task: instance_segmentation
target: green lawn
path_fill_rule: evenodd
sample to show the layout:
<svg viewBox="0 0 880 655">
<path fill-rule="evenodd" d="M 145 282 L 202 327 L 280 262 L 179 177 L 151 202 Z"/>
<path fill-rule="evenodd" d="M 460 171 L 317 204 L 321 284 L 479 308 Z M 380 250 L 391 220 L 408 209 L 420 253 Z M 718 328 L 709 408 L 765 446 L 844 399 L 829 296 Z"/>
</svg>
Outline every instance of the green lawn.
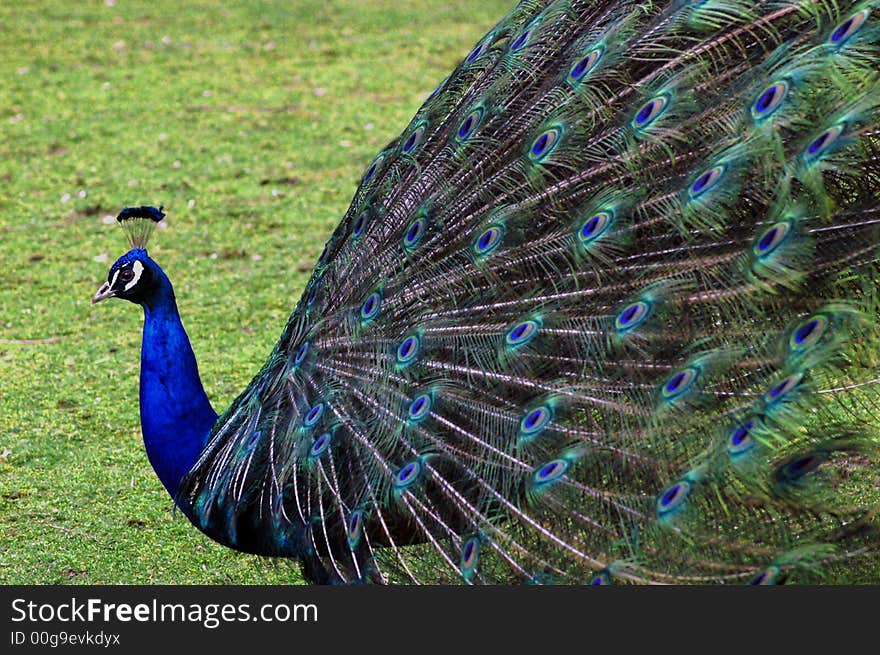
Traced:
<svg viewBox="0 0 880 655">
<path fill-rule="evenodd" d="M 88 303 L 113 260 L 128 248 L 113 218 L 123 205 L 163 204 L 168 228 L 155 234 L 149 250 L 171 276 L 208 392 L 218 410 L 225 408 L 260 367 L 281 331 L 328 236 L 347 207 L 363 169 L 382 146 L 404 128 L 424 98 L 514 2 L 510 0 L 345 0 L 177 1 L 32 1 L 0 3 L 0 334 L 0 583 L 287 583 L 301 580 L 296 566 L 234 553 L 209 541 L 176 514 L 147 461 L 141 444 L 137 398 L 141 313 L 126 302 Z"/>
</svg>

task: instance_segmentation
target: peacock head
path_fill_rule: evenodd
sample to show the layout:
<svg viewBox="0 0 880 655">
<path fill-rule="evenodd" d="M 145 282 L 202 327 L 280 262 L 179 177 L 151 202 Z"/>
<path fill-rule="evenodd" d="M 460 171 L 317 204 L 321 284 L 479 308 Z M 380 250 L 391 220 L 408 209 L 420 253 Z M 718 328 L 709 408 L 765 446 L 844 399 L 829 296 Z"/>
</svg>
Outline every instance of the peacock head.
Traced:
<svg viewBox="0 0 880 655">
<path fill-rule="evenodd" d="M 156 265 L 144 249 L 132 249 L 117 259 L 109 270 L 107 280 L 92 298 L 92 304 L 96 303 L 107 298 L 118 297 L 141 305 L 149 295 L 157 280 Z"/>
<path fill-rule="evenodd" d="M 156 288 L 161 283 L 162 273 L 158 266 L 149 256 L 145 248 L 148 239 L 156 224 L 165 216 L 159 208 L 145 206 L 123 209 L 116 218 L 128 236 L 132 249 L 117 259 L 109 270 L 107 280 L 92 298 L 92 304 L 108 298 L 117 297 L 139 304 L 144 304 Z"/>
</svg>

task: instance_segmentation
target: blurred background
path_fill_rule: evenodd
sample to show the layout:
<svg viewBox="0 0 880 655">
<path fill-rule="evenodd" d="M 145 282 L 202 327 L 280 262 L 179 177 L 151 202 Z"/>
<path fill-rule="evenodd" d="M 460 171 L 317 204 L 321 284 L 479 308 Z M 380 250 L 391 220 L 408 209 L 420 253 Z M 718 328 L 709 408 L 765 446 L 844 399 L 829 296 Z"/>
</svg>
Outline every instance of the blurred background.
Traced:
<svg viewBox="0 0 880 655">
<path fill-rule="evenodd" d="M 0 584 L 227 583 L 291 583 L 300 580 L 297 566 L 230 552 L 205 538 L 178 513 L 148 464 L 141 441 L 137 397 L 142 311 L 118 300 L 91 306 L 89 300 L 127 244 L 114 218 L 123 206 L 151 204 L 166 208 L 165 228 L 154 233 L 148 250 L 170 275 L 209 397 L 221 413 L 257 372 L 279 336 L 325 242 L 344 213 L 365 167 L 382 147 L 404 129 L 424 99 L 515 2 L 511 0 L 290 0 L 284 1 L 60 0 L 0 3 L 0 327 Z"/>
</svg>

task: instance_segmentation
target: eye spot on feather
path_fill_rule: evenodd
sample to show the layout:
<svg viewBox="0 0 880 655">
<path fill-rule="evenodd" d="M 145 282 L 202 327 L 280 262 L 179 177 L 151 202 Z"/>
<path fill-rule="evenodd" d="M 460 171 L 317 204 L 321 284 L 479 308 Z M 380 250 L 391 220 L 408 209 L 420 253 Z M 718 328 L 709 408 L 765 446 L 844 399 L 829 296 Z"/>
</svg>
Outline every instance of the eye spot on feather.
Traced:
<svg viewBox="0 0 880 655">
<path fill-rule="evenodd" d="M 820 158 L 828 152 L 838 140 L 846 127 L 842 124 L 838 124 L 824 132 L 810 143 L 805 150 L 803 154 L 804 159 L 808 162 L 813 162 Z"/>
<path fill-rule="evenodd" d="M 481 543 L 479 537 L 471 537 L 465 541 L 461 549 L 461 557 L 459 567 L 463 577 L 466 582 L 471 580 L 478 566 Z"/>
<path fill-rule="evenodd" d="M 363 529 L 363 518 L 365 513 L 363 509 L 357 509 L 352 511 L 346 524 L 346 536 L 350 549 L 354 550 L 360 541 Z"/>
<path fill-rule="evenodd" d="M 306 415 L 303 422 L 304 428 L 312 428 L 319 422 L 324 412 L 324 403 L 315 404 Z"/>
<path fill-rule="evenodd" d="M 528 343 L 538 334 L 540 327 L 539 323 L 534 320 L 526 320 L 515 325 L 508 330 L 505 336 L 505 343 L 509 346 L 516 348 L 524 345 Z"/>
<path fill-rule="evenodd" d="M 664 384 L 661 389 L 661 393 L 664 399 L 671 400 L 677 398 L 684 394 L 692 388 L 699 376 L 697 369 L 689 367 L 674 373 Z"/>
<path fill-rule="evenodd" d="M 797 482 L 810 473 L 816 470 L 823 464 L 828 461 L 828 455 L 824 453 L 811 453 L 811 454 L 800 456 L 793 458 L 779 466 L 775 474 L 777 482 L 784 483 L 790 483 Z"/>
<path fill-rule="evenodd" d="M 471 63 L 477 60 L 480 56 L 485 50 L 488 45 L 491 41 L 492 35 L 490 34 L 474 47 L 468 55 L 465 60 L 466 63 Z"/>
<path fill-rule="evenodd" d="M 778 566 L 772 565 L 760 572 L 751 579 L 748 584 L 751 586 L 767 586 L 779 584 L 781 583 L 782 579 L 780 575 L 781 571 Z"/>
<path fill-rule="evenodd" d="M 788 222 L 783 221 L 775 224 L 766 230 L 757 241 L 753 247 L 754 254 L 761 258 L 766 257 L 774 251 L 781 245 L 788 235 L 791 228 Z"/>
<path fill-rule="evenodd" d="M 631 331 L 645 322 L 650 315 L 651 305 L 643 301 L 638 301 L 629 305 L 620 312 L 615 319 L 615 326 L 618 331 L 625 332 Z"/>
<path fill-rule="evenodd" d="M 421 217 L 412 222 L 409 226 L 403 238 L 403 246 L 408 251 L 415 249 L 419 244 L 427 229 L 427 218 Z"/>
<path fill-rule="evenodd" d="M 379 292 L 372 292 L 364 301 L 361 307 L 360 314 L 363 321 L 368 322 L 375 318 L 380 312 L 382 297 Z"/>
<path fill-rule="evenodd" d="M 403 466 L 394 476 L 394 485 L 397 490 L 402 490 L 412 485 L 419 477 L 423 470 L 423 465 L 420 460 L 415 460 Z"/>
<path fill-rule="evenodd" d="M 561 129 L 558 127 L 552 127 L 541 134 L 534 140 L 529 151 L 529 156 L 532 161 L 540 162 L 544 160 L 556 147 L 561 138 Z"/>
<path fill-rule="evenodd" d="M 353 225 L 351 233 L 353 238 L 357 238 L 362 235 L 369 220 L 369 210 L 363 210 L 358 216 Z"/>
<path fill-rule="evenodd" d="M 763 119 L 768 117 L 780 108 L 789 91 L 789 83 L 783 80 L 775 83 L 765 89 L 754 102 L 751 109 L 752 116 L 756 119 Z"/>
<path fill-rule="evenodd" d="M 520 423 L 520 431 L 522 435 L 529 438 L 533 438 L 545 429 L 552 419 L 552 411 L 550 407 L 546 405 L 542 405 L 531 410 L 525 414 Z"/>
<path fill-rule="evenodd" d="M 752 435 L 752 431 L 757 427 L 757 419 L 751 419 L 733 428 L 728 435 L 727 444 L 727 449 L 729 456 L 733 459 L 737 459 L 751 450 L 755 447 L 756 441 Z"/>
<path fill-rule="evenodd" d="M 841 46 L 857 33 L 867 20 L 870 14 L 870 9 L 865 9 L 856 13 L 847 19 L 841 22 L 830 35 L 829 40 L 830 44 L 837 47 Z"/>
<path fill-rule="evenodd" d="M 765 394 L 765 400 L 769 403 L 779 402 L 795 389 L 803 379 L 803 373 L 796 373 L 789 376 L 773 387 Z"/>
<path fill-rule="evenodd" d="M 313 443 L 309 452 L 309 457 L 312 459 L 317 459 L 327 451 L 331 442 L 331 436 L 329 432 L 325 432 L 318 436 Z"/>
<path fill-rule="evenodd" d="M 634 118 L 632 122 L 633 127 L 639 130 L 647 128 L 652 123 L 663 114 L 670 102 L 670 96 L 663 94 L 651 100 L 642 106 Z"/>
<path fill-rule="evenodd" d="M 427 128 L 427 123 L 422 120 L 415 128 L 403 144 L 401 149 L 404 154 L 411 154 L 421 142 Z"/>
<path fill-rule="evenodd" d="M 460 124 L 456 134 L 457 139 L 461 142 L 467 140 L 474 132 L 481 121 L 484 113 L 483 108 L 477 108 L 468 114 Z"/>
<path fill-rule="evenodd" d="M 528 44 L 537 24 L 537 21 L 533 21 L 510 45 L 510 52 L 518 52 L 524 48 Z"/>
<path fill-rule="evenodd" d="M 502 225 L 494 225 L 485 230 L 477 239 L 473 245 L 473 252 L 478 256 L 482 257 L 487 255 L 494 251 L 502 241 L 504 231 Z"/>
<path fill-rule="evenodd" d="M 553 460 L 542 465 L 535 469 L 533 473 L 533 481 L 537 487 L 542 487 L 557 481 L 566 473 L 571 464 L 565 459 L 560 459 Z"/>
<path fill-rule="evenodd" d="M 416 335 L 410 335 L 401 341 L 396 350 L 397 360 L 398 364 L 403 365 L 407 365 L 414 361 L 418 353 L 420 346 L 420 338 Z"/>
<path fill-rule="evenodd" d="M 693 182 L 689 188 L 689 194 L 692 199 L 697 199 L 716 186 L 723 176 L 726 168 L 722 165 L 718 165 L 709 169 L 703 173 Z"/>
<path fill-rule="evenodd" d="M 605 233 L 611 223 L 612 214 L 603 211 L 596 214 L 591 217 L 584 222 L 579 230 L 577 235 L 580 242 L 583 246 L 589 245 Z"/>
<path fill-rule="evenodd" d="M 593 576 L 589 582 L 589 586 L 607 586 L 613 584 L 612 578 L 610 572 L 606 569 L 604 569 Z"/>
<path fill-rule="evenodd" d="M 309 349 L 309 342 L 305 341 L 299 348 L 295 356 L 294 362 L 294 366 L 298 366 L 302 364 L 305 359 Z"/>
<path fill-rule="evenodd" d="M 410 404 L 408 411 L 409 419 L 411 422 L 418 423 L 425 419 L 431 411 L 432 402 L 433 402 L 430 394 L 424 393 L 415 397 Z"/>
<path fill-rule="evenodd" d="M 586 78 L 589 74 L 596 66 L 602 57 L 604 52 L 604 48 L 600 46 L 591 50 L 582 58 L 574 64 L 570 70 L 568 78 L 572 81 L 577 82 L 581 81 Z"/>
<path fill-rule="evenodd" d="M 664 517 L 669 515 L 682 507 L 687 499 L 691 491 L 691 486 L 689 482 L 682 480 L 669 487 L 658 496 L 656 503 L 658 515 Z"/>
<path fill-rule="evenodd" d="M 371 181 L 374 177 L 379 167 L 384 159 L 384 154 L 380 154 L 372 163 L 368 168 L 363 177 L 363 183 L 367 183 Z"/>
<path fill-rule="evenodd" d="M 828 327 L 828 320 L 824 316 L 818 315 L 806 320 L 799 324 L 792 333 L 789 339 L 789 344 L 792 349 L 797 350 L 803 350 L 808 348 L 815 344 L 824 334 Z"/>
</svg>

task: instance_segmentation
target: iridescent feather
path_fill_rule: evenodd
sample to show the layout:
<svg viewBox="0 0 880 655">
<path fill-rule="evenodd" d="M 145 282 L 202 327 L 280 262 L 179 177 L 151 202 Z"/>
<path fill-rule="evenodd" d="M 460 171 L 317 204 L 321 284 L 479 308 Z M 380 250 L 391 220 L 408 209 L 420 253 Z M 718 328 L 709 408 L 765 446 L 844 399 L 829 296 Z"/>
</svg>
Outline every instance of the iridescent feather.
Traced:
<svg viewBox="0 0 880 655">
<path fill-rule="evenodd" d="M 880 2 L 744 1 L 526 0 L 495 26 L 429 98 L 409 126 L 368 165 L 350 208 L 331 238 L 268 363 L 214 426 L 207 445 L 182 485 L 177 500 L 209 536 L 242 550 L 299 558 L 309 579 L 320 582 L 611 583 L 754 583 L 878 580 L 876 567 L 865 565 L 878 550 L 877 502 L 845 481 L 855 470 L 869 486 L 878 480 L 878 226 L 880 222 Z"/>
</svg>

